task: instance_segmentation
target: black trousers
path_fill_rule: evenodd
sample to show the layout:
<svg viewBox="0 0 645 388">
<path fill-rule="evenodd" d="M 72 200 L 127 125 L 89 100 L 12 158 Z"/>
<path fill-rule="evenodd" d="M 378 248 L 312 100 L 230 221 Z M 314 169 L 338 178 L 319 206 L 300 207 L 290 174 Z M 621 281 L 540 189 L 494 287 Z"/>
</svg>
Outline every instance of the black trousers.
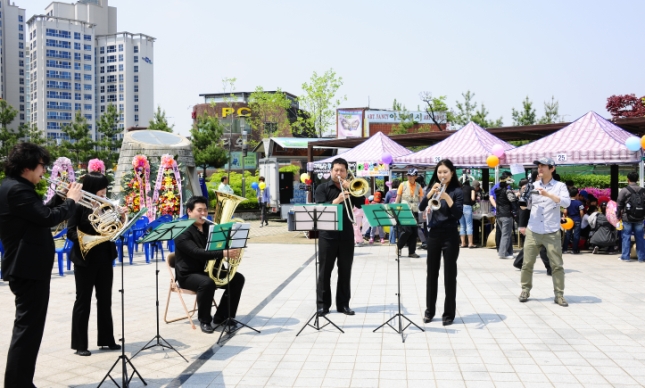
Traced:
<svg viewBox="0 0 645 388">
<path fill-rule="evenodd" d="M 202 323 L 210 323 L 213 319 L 220 322 L 223 321 L 228 317 L 229 307 L 229 291 L 230 293 L 230 317 L 235 318 L 245 281 L 244 277 L 241 273 L 237 272 L 226 286 L 222 287 L 225 291 L 220 300 L 216 313 L 211 317 L 211 310 L 214 294 L 217 288 L 214 282 L 207 274 L 195 273 L 178 279 L 181 288 L 191 290 L 197 292 L 198 320 Z"/>
<path fill-rule="evenodd" d="M 402 226 L 398 229 L 401 229 L 397 243 L 397 246 L 400 251 L 403 247 L 407 245 L 408 249 L 408 254 L 414 254 L 416 250 L 417 237 L 418 231 L 418 226 Z"/>
<path fill-rule="evenodd" d="M 547 254 L 545 246 L 541 246 L 539 253 L 541 259 L 549 275 L 552 271 Z M 522 268 L 523 262 L 524 253 L 522 249 L 518 254 L 513 264 L 514 267 L 520 269 Z"/>
<path fill-rule="evenodd" d="M 445 295 L 444 309 L 442 319 L 454 319 L 456 314 L 457 269 L 457 261 L 459 254 L 460 239 L 458 230 L 455 227 L 443 229 L 434 228 L 430 230 L 427 243 L 427 273 L 426 296 L 426 314 L 434 317 L 436 310 L 436 304 L 438 288 L 438 280 L 442 253 L 444 264 L 444 281 Z"/>
<path fill-rule="evenodd" d="M 261 225 L 266 222 L 268 222 L 266 212 L 267 214 L 267 204 L 265 203 L 259 203 L 260 215 Z"/>
<path fill-rule="evenodd" d="M 27 387 L 35 387 L 33 380 L 37 358 L 43 335 L 50 292 L 50 280 L 15 279 L 9 280 L 9 286 L 15 297 L 16 312 L 11 342 L 9 347 L 4 382 L 4 386 L 20 388 Z"/>
<path fill-rule="evenodd" d="M 96 289 L 97 317 L 97 327 L 98 331 L 97 346 L 108 346 L 116 344 L 113 333 L 113 321 L 111 312 L 113 277 L 112 261 L 107 258 L 102 257 L 87 261 L 88 267 L 74 266 L 74 273 L 76 288 L 76 298 L 73 309 L 72 318 L 71 348 L 77 350 L 88 350 L 88 326 L 91 307 L 92 290 Z"/>
<path fill-rule="evenodd" d="M 319 238 L 319 274 L 317 282 L 317 308 L 330 308 L 332 302 L 330 280 L 333 269 L 336 262 L 338 267 L 338 278 L 336 292 L 336 305 L 339 310 L 345 307 L 349 307 L 349 303 L 351 296 L 351 273 L 354 251 L 354 239 L 353 234 L 341 235 L 338 239 Z"/>
</svg>

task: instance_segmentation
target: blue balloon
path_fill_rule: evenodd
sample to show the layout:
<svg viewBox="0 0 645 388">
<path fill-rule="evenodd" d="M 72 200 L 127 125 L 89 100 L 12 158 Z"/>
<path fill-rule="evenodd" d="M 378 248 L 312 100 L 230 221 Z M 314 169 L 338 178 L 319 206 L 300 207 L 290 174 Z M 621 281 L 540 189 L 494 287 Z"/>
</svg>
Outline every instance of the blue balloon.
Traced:
<svg viewBox="0 0 645 388">
<path fill-rule="evenodd" d="M 641 146 L 641 143 L 640 138 L 633 136 L 631 137 L 630 137 L 626 140 L 625 144 L 628 149 L 633 152 L 640 150 Z"/>
<path fill-rule="evenodd" d="M 251 185 L 251 187 L 255 190 L 257 190 L 259 186 L 257 182 L 253 182 Z"/>
</svg>

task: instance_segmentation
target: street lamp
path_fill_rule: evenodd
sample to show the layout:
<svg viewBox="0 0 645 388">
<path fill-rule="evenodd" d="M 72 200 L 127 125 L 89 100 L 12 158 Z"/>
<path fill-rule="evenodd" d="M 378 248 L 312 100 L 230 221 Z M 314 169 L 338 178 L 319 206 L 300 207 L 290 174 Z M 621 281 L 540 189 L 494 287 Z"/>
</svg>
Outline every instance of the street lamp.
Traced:
<svg viewBox="0 0 645 388">
<path fill-rule="evenodd" d="M 245 159 L 247 155 L 248 150 L 247 139 L 247 131 L 245 130 L 243 131 L 242 132 L 242 183 L 242 196 L 245 197 Z"/>
</svg>

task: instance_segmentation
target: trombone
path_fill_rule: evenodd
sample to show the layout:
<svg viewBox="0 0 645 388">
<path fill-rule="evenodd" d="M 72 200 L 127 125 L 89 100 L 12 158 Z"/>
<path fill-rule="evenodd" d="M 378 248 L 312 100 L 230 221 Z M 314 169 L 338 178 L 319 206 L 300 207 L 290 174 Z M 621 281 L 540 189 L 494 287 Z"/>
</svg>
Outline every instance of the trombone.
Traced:
<svg viewBox="0 0 645 388">
<path fill-rule="evenodd" d="M 338 181 L 343 192 L 347 192 L 351 195 L 355 197 L 360 197 L 366 195 L 369 189 L 369 186 L 367 180 L 360 178 L 356 178 L 352 172 L 348 169 L 348 178 L 351 174 L 351 179 L 347 180 L 343 180 L 338 174 L 337 177 Z M 350 198 L 346 197 L 344 199 L 346 211 L 349 218 L 352 224 L 356 226 L 356 222 L 353 213 L 353 206 L 351 202 Z M 343 187 L 343 183 L 347 181 L 349 182 L 349 189 L 345 190 Z"/>
</svg>

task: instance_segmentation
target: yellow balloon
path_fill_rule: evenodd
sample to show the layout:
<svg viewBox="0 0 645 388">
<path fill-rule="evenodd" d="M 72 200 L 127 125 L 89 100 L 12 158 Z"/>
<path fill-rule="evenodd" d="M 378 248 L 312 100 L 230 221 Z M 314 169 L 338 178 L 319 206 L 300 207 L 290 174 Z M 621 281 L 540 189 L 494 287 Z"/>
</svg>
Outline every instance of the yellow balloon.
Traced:
<svg viewBox="0 0 645 388">
<path fill-rule="evenodd" d="M 487 165 L 492 168 L 493 168 L 499 165 L 499 159 L 498 157 L 494 155 L 491 155 L 487 157 Z"/>
<path fill-rule="evenodd" d="M 568 230 L 572 229 L 574 225 L 574 221 L 571 218 L 567 217 L 565 218 L 565 222 L 561 224 L 561 225 L 564 230 Z"/>
<path fill-rule="evenodd" d="M 302 183 L 306 183 L 304 182 L 309 179 L 309 175 L 306 173 L 302 173 L 300 176 L 300 180 Z"/>
<path fill-rule="evenodd" d="M 266 183 L 264 182 L 260 182 L 259 185 L 260 190 L 264 190 L 266 187 Z"/>
<path fill-rule="evenodd" d="M 645 148 L 645 134 L 641 139 L 641 146 L 644 150 Z"/>
</svg>

